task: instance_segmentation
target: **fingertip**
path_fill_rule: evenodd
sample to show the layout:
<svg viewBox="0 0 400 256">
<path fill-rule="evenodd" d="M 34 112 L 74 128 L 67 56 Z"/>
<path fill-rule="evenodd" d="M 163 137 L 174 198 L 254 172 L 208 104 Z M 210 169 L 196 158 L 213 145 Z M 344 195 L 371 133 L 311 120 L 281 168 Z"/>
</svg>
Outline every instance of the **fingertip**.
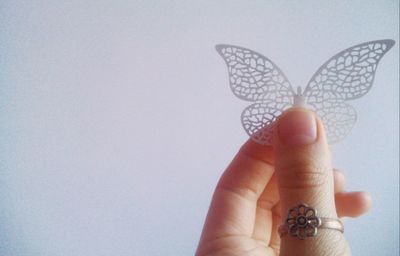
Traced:
<svg viewBox="0 0 400 256">
<path fill-rule="evenodd" d="M 285 112 L 282 116 L 279 117 L 277 126 L 276 131 L 277 136 L 276 137 L 275 142 L 279 142 L 289 147 L 294 146 L 303 146 L 307 145 L 312 144 L 317 140 L 317 123 L 315 115 L 310 111 L 306 109 L 299 107 L 294 107 Z"/>
<path fill-rule="evenodd" d="M 364 211 L 365 213 L 369 211 L 372 207 L 372 198 L 370 193 L 368 192 L 363 191 L 355 192 L 356 193 L 358 193 L 358 195 L 360 199 L 360 205 Z"/>
<path fill-rule="evenodd" d="M 354 206 L 358 208 L 359 215 L 365 214 L 367 212 L 371 209 L 372 205 L 372 199 L 370 193 L 363 191 L 357 191 L 353 192 L 347 193 L 349 196 L 354 198 L 353 200 Z"/>
<path fill-rule="evenodd" d="M 345 216 L 354 218 L 362 215 L 366 213 L 371 209 L 372 205 L 372 199 L 369 193 L 364 191 L 357 191 L 353 192 L 349 192 L 343 193 L 345 192 L 335 194 L 335 200 L 336 202 L 338 215 L 341 217 Z"/>
</svg>

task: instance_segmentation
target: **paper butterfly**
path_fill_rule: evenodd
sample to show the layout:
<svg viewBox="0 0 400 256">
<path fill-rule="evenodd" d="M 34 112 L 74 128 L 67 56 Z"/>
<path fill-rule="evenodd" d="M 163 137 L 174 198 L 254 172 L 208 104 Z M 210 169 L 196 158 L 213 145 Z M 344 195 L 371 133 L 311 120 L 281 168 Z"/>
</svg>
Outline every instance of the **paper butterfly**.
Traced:
<svg viewBox="0 0 400 256">
<path fill-rule="evenodd" d="M 346 102 L 363 96 L 369 91 L 373 83 L 376 69 L 381 58 L 394 44 L 394 40 L 377 40 L 363 43 L 349 48 L 335 55 L 319 68 L 317 72 L 314 74 L 304 90 L 300 87 L 295 91 L 282 71 L 270 60 L 257 52 L 241 47 L 230 45 L 216 45 L 216 49 L 225 61 L 228 68 L 230 86 L 234 94 L 241 99 L 253 102 L 253 104 L 244 109 L 241 116 L 242 125 L 252 139 L 261 144 L 272 144 L 272 126 L 277 117 L 292 106 L 306 106 L 318 114 L 324 125 L 329 143 L 334 143 L 342 139 L 349 133 L 356 121 L 357 115 L 355 109 Z"/>
</svg>

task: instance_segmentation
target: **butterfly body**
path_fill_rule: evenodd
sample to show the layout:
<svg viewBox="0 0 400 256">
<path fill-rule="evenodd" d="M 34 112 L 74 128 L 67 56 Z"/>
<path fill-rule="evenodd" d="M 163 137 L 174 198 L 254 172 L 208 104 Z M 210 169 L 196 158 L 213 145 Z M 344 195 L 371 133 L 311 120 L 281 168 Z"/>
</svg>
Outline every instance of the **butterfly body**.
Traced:
<svg viewBox="0 0 400 256">
<path fill-rule="evenodd" d="M 294 95 L 293 100 L 293 106 L 300 107 L 306 107 L 306 98 L 302 93 L 301 87 L 299 87 L 301 86 L 297 87 L 297 93 Z"/>
<path fill-rule="evenodd" d="M 349 133 L 355 123 L 357 116 L 355 109 L 347 102 L 361 97 L 367 93 L 372 86 L 377 66 L 382 57 L 394 44 L 394 40 L 376 40 L 353 46 L 338 53 L 325 62 L 312 77 L 303 91 L 299 86 L 296 93 L 286 77 L 276 64 L 266 57 L 249 49 L 238 46 L 228 45 L 217 45 L 216 49 L 225 61 L 228 68 L 230 86 L 233 93 L 239 98 L 253 103 L 242 111 L 241 119 L 243 127 L 251 138 L 261 144 L 272 144 L 272 127 L 275 120 L 287 109 L 293 106 L 307 107 L 317 113 L 323 122 L 325 127 L 329 142 L 333 143 L 341 140 Z"/>
</svg>

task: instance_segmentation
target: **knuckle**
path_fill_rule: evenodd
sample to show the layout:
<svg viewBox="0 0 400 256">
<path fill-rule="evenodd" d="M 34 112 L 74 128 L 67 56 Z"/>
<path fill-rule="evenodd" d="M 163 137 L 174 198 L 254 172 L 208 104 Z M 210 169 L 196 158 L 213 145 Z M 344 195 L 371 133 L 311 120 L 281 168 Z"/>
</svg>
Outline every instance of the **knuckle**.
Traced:
<svg viewBox="0 0 400 256">
<path fill-rule="evenodd" d="M 285 165 L 279 170 L 280 174 L 280 180 L 279 178 L 280 187 L 284 188 L 295 189 L 322 187 L 328 180 L 330 172 L 330 168 L 327 166 L 308 163 L 298 162 Z"/>
<path fill-rule="evenodd" d="M 260 209 L 269 210 L 269 212 L 272 208 L 277 202 L 277 200 L 269 199 L 271 198 L 267 198 L 263 199 L 261 198 L 257 201 L 257 205 Z"/>
</svg>

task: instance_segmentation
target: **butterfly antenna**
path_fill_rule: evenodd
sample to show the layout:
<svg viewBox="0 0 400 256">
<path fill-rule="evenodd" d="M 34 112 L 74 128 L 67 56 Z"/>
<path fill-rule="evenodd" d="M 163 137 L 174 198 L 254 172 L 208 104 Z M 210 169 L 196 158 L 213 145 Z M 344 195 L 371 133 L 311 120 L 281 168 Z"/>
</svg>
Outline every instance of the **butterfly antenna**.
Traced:
<svg viewBox="0 0 400 256">
<path fill-rule="evenodd" d="M 305 107 L 306 105 L 306 100 L 304 96 L 302 94 L 302 89 L 299 85 L 297 88 L 297 93 L 298 94 L 294 95 L 294 100 L 293 105 L 297 107 Z"/>
<path fill-rule="evenodd" d="M 297 95 L 302 95 L 302 89 L 299 85 L 297 88 Z"/>
</svg>

